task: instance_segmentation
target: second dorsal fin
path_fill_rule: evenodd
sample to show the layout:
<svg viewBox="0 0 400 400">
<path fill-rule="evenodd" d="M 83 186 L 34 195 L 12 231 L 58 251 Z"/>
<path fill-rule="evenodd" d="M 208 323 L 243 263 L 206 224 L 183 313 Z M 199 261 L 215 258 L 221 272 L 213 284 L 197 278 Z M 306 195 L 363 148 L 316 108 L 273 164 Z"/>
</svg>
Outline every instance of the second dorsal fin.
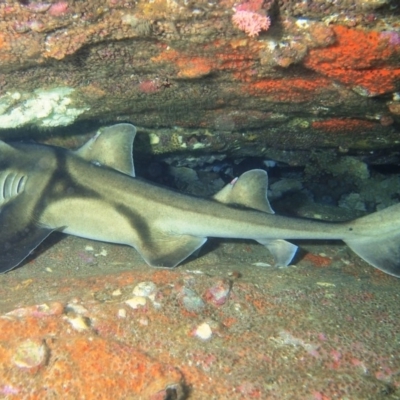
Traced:
<svg viewBox="0 0 400 400">
<path fill-rule="evenodd" d="M 213 199 L 219 202 L 226 204 L 239 205 L 243 206 L 267 213 L 274 214 L 267 197 L 268 176 L 266 171 L 259 169 L 255 169 L 246 172 L 234 180 L 213 196 Z"/>
</svg>

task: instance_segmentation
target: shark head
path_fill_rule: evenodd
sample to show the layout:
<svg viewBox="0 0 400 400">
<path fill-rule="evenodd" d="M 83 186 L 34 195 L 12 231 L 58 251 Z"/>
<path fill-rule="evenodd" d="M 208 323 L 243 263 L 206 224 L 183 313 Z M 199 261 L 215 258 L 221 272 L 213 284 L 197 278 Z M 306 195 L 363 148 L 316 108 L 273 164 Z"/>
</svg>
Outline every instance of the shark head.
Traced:
<svg viewBox="0 0 400 400">
<path fill-rule="evenodd" d="M 5 272 L 12 269 L 18 265 L 54 230 L 62 230 L 62 226 L 48 226 L 41 221 L 41 217 L 51 201 L 49 194 L 56 192 L 58 183 L 69 178 L 68 164 L 67 159 L 71 157 L 77 157 L 88 163 L 100 165 L 110 168 L 133 177 L 134 173 L 132 150 L 136 129 L 133 125 L 123 123 L 102 129 L 89 141 L 76 151 L 31 143 L 27 144 L 19 143 L 8 144 L 0 140 L 0 272 Z M 63 186 L 59 185 L 59 191 L 62 192 Z"/>
</svg>

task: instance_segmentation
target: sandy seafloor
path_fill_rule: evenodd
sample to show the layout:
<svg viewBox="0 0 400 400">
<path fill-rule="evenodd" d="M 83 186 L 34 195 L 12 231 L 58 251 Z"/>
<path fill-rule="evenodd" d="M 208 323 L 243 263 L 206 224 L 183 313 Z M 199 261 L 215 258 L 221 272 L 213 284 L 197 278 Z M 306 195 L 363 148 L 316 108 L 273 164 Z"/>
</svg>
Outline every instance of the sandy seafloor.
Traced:
<svg viewBox="0 0 400 400">
<path fill-rule="evenodd" d="M 281 269 L 258 264 L 272 264 L 271 255 L 261 245 L 248 241 L 209 240 L 199 256 L 173 270 L 155 269 L 147 266 L 136 251 L 128 247 L 92 241 L 54 233 L 24 266 L 0 276 L 0 398 L 11 399 L 253 399 L 307 399 L 311 400 L 348 399 L 400 399 L 400 333 L 399 280 L 370 267 L 340 242 L 301 242 L 301 251 L 293 266 Z"/>
</svg>

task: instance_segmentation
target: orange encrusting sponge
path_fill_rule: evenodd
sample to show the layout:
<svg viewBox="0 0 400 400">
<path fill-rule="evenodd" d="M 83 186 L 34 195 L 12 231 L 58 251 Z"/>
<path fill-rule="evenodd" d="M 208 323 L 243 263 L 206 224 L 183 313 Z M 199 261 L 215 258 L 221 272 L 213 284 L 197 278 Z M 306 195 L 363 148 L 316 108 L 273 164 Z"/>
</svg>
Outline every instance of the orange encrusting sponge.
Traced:
<svg viewBox="0 0 400 400">
<path fill-rule="evenodd" d="M 399 88 L 400 82 L 400 68 L 396 68 L 395 60 L 399 57 L 400 47 L 390 44 L 387 36 L 381 34 L 380 32 L 351 29 L 343 26 L 333 26 L 336 37 L 336 42 L 328 47 L 311 49 L 303 62 L 305 66 L 323 75 L 360 90 L 367 96 L 374 96 L 394 91 Z"/>
</svg>

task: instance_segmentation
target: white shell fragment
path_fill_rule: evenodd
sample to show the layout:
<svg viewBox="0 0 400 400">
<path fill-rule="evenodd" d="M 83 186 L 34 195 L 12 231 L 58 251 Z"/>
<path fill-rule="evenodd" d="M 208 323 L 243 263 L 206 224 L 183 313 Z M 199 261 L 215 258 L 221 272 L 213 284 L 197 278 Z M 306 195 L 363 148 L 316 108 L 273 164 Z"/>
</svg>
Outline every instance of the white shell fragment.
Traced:
<svg viewBox="0 0 400 400">
<path fill-rule="evenodd" d="M 116 296 L 115 297 L 122 295 L 122 293 L 120 289 L 117 289 L 112 292 L 112 296 Z"/>
<path fill-rule="evenodd" d="M 196 328 L 194 332 L 194 336 L 195 336 L 202 340 L 209 340 L 212 336 L 212 331 L 210 325 L 207 323 L 202 323 Z"/>
<path fill-rule="evenodd" d="M 148 297 L 155 293 L 157 289 L 156 285 L 153 282 L 149 281 L 139 282 L 135 287 L 134 286 L 133 293 L 135 296 L 139 296 Z"/>
<path fill-rule="evenodd" d="M 257 263 L 252 263 L 252 265 L 259 267 L 271 267 L 271 264 L 262 262 L 255 262 Z"/>
<path fill-rule="evenodd" d="M 87 318 L 82 317 L 81 315 L 77 315 L 76 317 L 66 317 L 66 320 L 69 322 L 73 329 L 79 332 L 85 331 L 85 330 L 89 329 L 89 326 Z"/>
<path fill-rule="evenodd" d="M 146 305 L 147 299 L 146 301 L 146 297 L 140 296 L 136 296 L 132 298 L 125 301 L 125 303 L 133 309 L 137 309 Z"/>
</svg>

